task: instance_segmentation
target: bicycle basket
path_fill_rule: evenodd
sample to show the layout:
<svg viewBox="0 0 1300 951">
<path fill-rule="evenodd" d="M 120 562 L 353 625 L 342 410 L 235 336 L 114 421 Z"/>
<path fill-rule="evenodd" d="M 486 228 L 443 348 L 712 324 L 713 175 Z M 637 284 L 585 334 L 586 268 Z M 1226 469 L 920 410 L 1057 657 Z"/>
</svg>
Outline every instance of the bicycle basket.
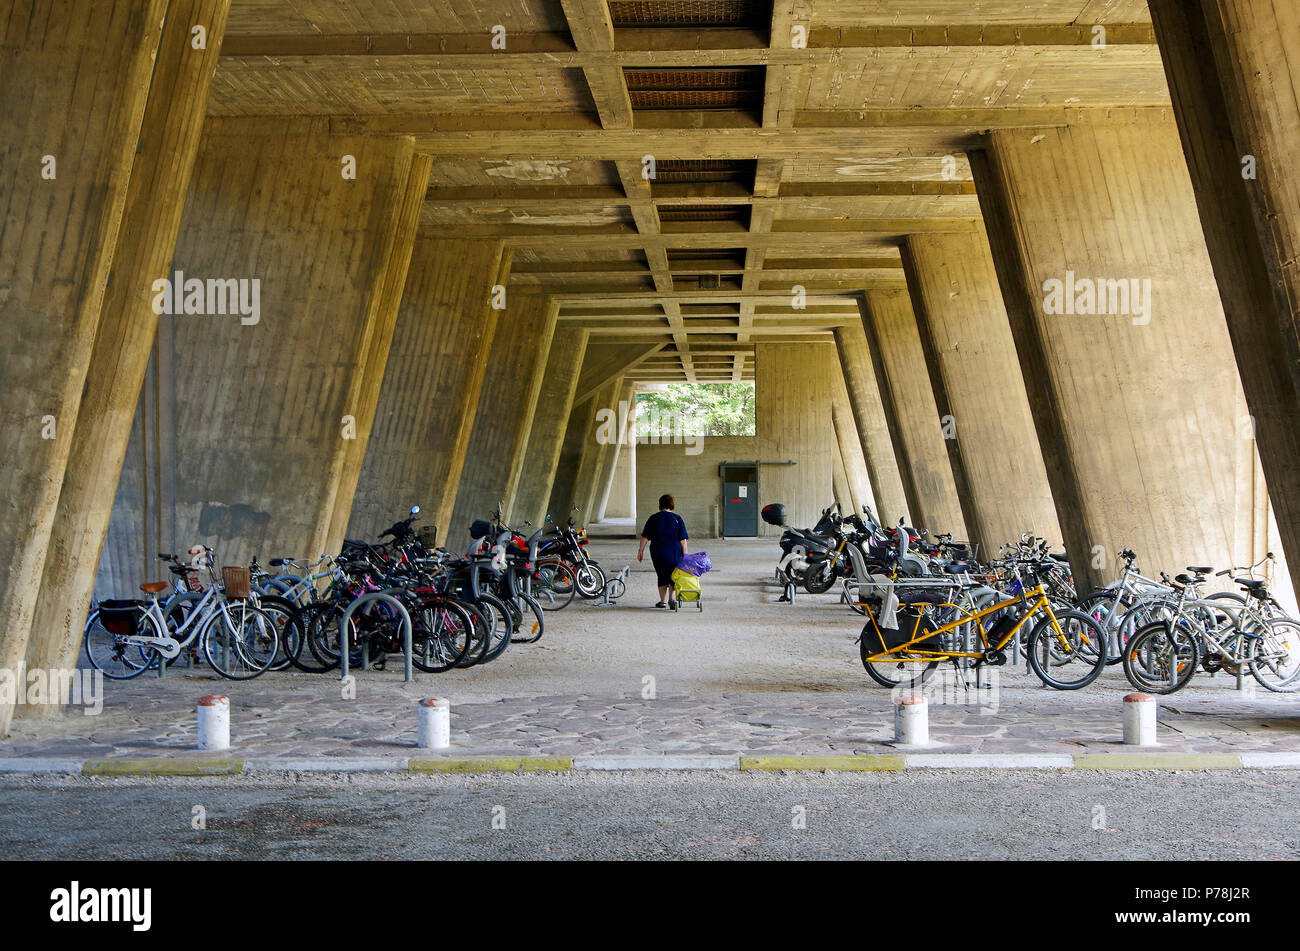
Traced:
<svg viewBox="0 0 1300 951">
<path fill-rule="evenodd" d="M 136 634 L 142 610 L 138 602 L 131 600 L 106 600 L 99 604 L 99 623 L 110 633 L 117 636 L 131 636 Z"/>
<path fill-rule="evenodd" d="M 434 551 L 437 546 L 437 526 L 433 525 L 425 525 L 418 528 L 416 534 L 417 539 L 424 548 L 429 551 Z"/>
<path fill-rule="evenodd" d="M 222 582 L 226 597 L 236 599 L 248 598 L 250 594 L 250 572 L 247 567 L 233 566 L 224 566 L 222 570 Z"/>
</svg>

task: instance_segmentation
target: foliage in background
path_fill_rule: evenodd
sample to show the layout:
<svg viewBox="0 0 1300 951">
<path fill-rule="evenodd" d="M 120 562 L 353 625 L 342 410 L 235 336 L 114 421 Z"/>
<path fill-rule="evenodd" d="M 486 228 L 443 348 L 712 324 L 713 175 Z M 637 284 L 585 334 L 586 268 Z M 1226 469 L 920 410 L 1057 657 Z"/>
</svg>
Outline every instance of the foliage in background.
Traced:
<svg viewBox="0 0 1300 951">
<path fill-rule="evenodd" d="M 754 391 L 754 382 L 732 382 L 728 383 L 673 383 L 664 391 L 638 393 L 638 434 L 650 436 L 666 435 L 665 429 L 678 424 L 668 421 L 676 415 L 685 421 L 685 432 L 692 435 L 715 436 L 752 436 L 756 434 Z"/>
</svg>

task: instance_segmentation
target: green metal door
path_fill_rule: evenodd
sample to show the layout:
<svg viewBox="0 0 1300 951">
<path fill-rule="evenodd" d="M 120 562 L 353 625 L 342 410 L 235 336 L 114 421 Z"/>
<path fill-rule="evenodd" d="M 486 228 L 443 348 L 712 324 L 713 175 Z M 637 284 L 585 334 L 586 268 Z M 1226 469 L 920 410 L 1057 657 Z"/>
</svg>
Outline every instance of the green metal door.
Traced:
<svg viewBox="0 0 1300 951">
<path fill-rule="evenodd" d="M 724 464 L 721 468 L 723 486 L 722 513 L 722 534 L 727 537 L 753 537 L 758 535 L 759 513 L 757 486 L 757 464 Z"/>
</svg>

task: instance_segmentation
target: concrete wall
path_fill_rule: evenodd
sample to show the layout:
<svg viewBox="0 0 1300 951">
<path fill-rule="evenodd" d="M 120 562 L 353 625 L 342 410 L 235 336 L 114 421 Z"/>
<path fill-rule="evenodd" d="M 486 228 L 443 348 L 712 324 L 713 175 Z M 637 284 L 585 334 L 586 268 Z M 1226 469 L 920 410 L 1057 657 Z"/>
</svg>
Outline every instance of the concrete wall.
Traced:
<svg viewBox="0 0 1300 951">
<path fill-rule="evenodd" d="M 657 500 L 661 494 L 673 494 L 677 504 L 676 510 L 686 521 L 688 529 L 693 536 L 706 537 L 713 535 L 714 511 L 721 502 L 722 486 L 717 467 L 723 462 L 745 462 L 762 458 L 763 447 L 759 437 L 710 437 L 702 440 L 700 455 L 686 455 L 683 445 L 656 445 L 645 443 L 636 445 L 636 515 L 638 532 L 647 517 L 658 510 Z M 759 473 L 759 496 L 761 502 L 774 500 L 764 495 L 770 468 L 761 466 Z"/>
<path fill-rule="evenodd" d="M 426 183 L 411 181 L 414 153 L 412 139 L 335 136 L 326 123 L 220 119 L 206 124 L 176 247 L 174 266 L 190 278 L 230 278 L 260 281 L 260 320 L 245 325 L 239 316 L 186 315 L 161 317 L 160 339 L 166 339 L 171 391 L 159 403 L 173 408 L 163 440 L 162 479 L 142 471 L 121 480 L 109 532 L 127 535 L 106 546 L 101 575 L 123 582 L 141 563 L 111 564 L 111 560 L 143 541 L 146 561 L 158 546 L 172 548 L 203 542 L 214 546 L 222 563 L 239 565 L 255 554 L 311 557 L 338 547 L 343 530 L 333 525 L 337 509 L 351 503 L 345 476 L 364 451 L 383 370 L 375 362 L 386 352 L 397 310 L 389 272 L 406 261 L 396 248 L 409 191 L 419 192 Z M 341 176 L 340 155 L 355 155 L 359 172 L 355 181 Z M 168 537 L 139 538 L 140 525 L 160 520 Z M 144 420 L 143 435 L 150 440 L 163 429 L 161 417 Z M 128 452 L 126 468 L 142 464 Z"/>
</svg>

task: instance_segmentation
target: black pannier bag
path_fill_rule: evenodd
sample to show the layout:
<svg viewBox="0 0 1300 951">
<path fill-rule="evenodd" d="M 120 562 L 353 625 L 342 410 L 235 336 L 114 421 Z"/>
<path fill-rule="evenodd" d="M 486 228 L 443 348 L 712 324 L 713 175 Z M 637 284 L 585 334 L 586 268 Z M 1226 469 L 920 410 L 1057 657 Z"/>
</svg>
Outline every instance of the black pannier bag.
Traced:
<svg viewBox="0 0 1300 951">
<path fill-rule="evenodd" d="M 949 599 L 948 594 L 920 588 L 899 588 L 897 592 L 900 603 L 896 612 L 898 627 L 894 629 L 879 626 L 879 612 L 873 612 L 874 620 L 867 623 L 862 635 L 874 653 L 891 649 L 911 641 L 921 633 L 917 625 L 923 609 L 919 605 L 946 603 Z M 938 636 L 917 641 L 913 646 L 918 651 L 938 651 L 942 641 Z M 919 606 L 912 608 L 908 602 Z"/>
<path fill-rule="evenodd" d="M 787 517 L 785 504 L 773 503 L 762 507 L 760 514 L 764 522 L 776 526 L 785 526 Z"/>
<path fill-rule="evenodd" d="M 142 608 L 138 601 L 130 600 L 105 600 L 99 604 L 99 622 L 109 633 L 119 636 L 131 636 L 137 634 Z"/>
</svg>

